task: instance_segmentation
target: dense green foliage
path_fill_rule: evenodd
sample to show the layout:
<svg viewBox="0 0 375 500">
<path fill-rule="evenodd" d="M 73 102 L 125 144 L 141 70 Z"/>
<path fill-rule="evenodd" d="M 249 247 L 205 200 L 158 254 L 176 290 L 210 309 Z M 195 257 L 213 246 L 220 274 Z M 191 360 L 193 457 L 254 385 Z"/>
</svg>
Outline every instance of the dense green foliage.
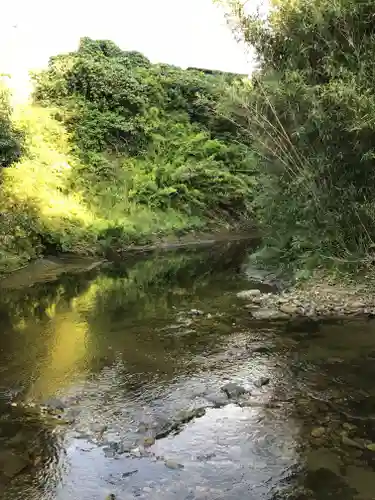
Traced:
<svg viewBox="0 0 375 500">
<path fill-rule="evenodd" d="M 174 208 L 190 215 L 201 215 L 208 212 L 224 217 L 230 213 L 231 217 L 248 214 L 253 164 L 245 148 L 235 143 L 237 132 L 230 121 L 217 117 L 214 109 L 225 89 L 225 79 L 193 70 L 187 71 L 165 65 L 153 65 L 141 54 L 121 51 L 112 42 L 83 39 L 77 52 L 56 57 L 51 60 L 48 70 L 36 76 L 35 100 L 41 104 L 58 108 L 57 117 L 68 127 L 84 166 L 76 172 L 74 183 L 80 189 L 84 189 L 88 198 L 97 206 L 97 196 L 107 198 L 106 203 L 115 203 L 114 198 L 126 198 L 127 202 L 146 205 L 154 209 Z M 103 195 L 103 186 L 107 194 Z M 114 178 L 118 180 L 115 187 Z"/>
<path fill-rule="evenodd" d="M 285 0 L 273 3 L 267 16 L 248 15 L 238 2 L 230 2 L 232 21 L 245 40 L 257 51 L 258 67 L 249 91 L 238 93 L 232 103 L 237 122 L 245 128 L 263 167 L 261 190 L 257 201 L 259 214 L 267 235 L 268 255 L 298 259 L 315 267 L 318 258 L 346 261 L 366 258 L 371 252 L 375 236 L 375 212 L 372 198 L 375 187 L 375 95 L 374 82 L 375 30 L 374 5 L 372 1 L 338 0 Z"/>
<path fill-rule="evenodd" d="M 11 120 L 11 108 L 9 104 L 9 92 L 4 83 L 0 83 L 0 168 L 7 167 L 19 158 L 22 148 L 22 136 L 14 127 Z"/>
<path fill-rule="evenodd" d="M 5 98 L 2 102 L 3 119 L 0 125 L 1 154 L 4 158 L 3 180 L 0 195 L 1 222 L 0 271 L 12 269 L 43 253 L 60 251 L 81 254 L 106 253 L 108 249 L 115 251 L 131 244 L 144 244 L 166 235 L 181 235 L 186 231 L 243 222 L 250 218 L 254 178 L 254 159 L 241 139 L 240 131 L 233 121 L 216 112 L 217 104 L 232 86 L 242 86 L 240 76 L 192 70 L 186 70 L 162 64 L 153 65 L 140 53 L 122 51 L 110 41 L 95 41 L 84 37 L 77 52 L 52 57 L 46 70 L 33 75 L 34 87 L 33 104 L 15 108 L 12 114 Z"/>
</svg>

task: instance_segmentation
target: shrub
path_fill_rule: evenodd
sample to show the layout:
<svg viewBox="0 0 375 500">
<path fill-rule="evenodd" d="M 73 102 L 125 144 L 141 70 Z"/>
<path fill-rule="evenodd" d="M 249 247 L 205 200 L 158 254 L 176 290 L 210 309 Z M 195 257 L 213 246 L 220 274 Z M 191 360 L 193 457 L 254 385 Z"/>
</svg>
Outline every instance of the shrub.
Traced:
<svg viewBox="0 0 375 500">
<path fill-rule="evenodd" d="M 257 201 L 260 218 L 264 224 L 268 245 L 274 247 L 278 256 L 308 260 L 318 254 L 328 258 L 350 259 L 355 255 L 363 255 L 371 249 L 375 236 L 375 214 L 372 201 L 375 184 L 374 153 L 375 141 L 375 92 L 372 84 L 374 73 L 373 59 L 375 54 L 373 4 L 369 1 L 340 0 L 332 1 L 287 0 L 273 3 L 267 16 L 250 15 L 236 2 L 231 2 L 232 19 L 246 41 L 257 51 L 258 68 L 253 77 L 252 86 L 246 94 L 237 95 L 232 104 L 237 123 L 246 129 L 262 165 L 263 176 Z"/>
</svg>

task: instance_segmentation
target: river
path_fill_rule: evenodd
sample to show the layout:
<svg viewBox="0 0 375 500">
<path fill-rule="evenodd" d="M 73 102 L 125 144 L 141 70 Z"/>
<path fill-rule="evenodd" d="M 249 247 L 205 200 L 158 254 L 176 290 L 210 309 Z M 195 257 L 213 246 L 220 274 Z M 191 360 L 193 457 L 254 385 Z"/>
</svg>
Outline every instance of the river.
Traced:
<svg viewBox="0 0 375 500">
<path fill-rule="evenodd" d="M 20 273 L 0 283 L 1 362 L 0 367 L 0 496 L 6 500 L 128 500 L 132 498 L 174 500 L 192 499 L 309 500 L 370 500 L 375 498 L 375 322 L 274 323 L 253 321 L 237 292 L 251 288 L 246 272 L 247 243 L 241 242 L 191 250 L 155 253 L 144 257 L 130 256 L 123 261 L 77 272 L 76 266 L 66 264 L 65 273 L 41 277 Z M 220 388 L 233 382 L 250 392 L 238 398 L 229 398 Z"/>
</svg>

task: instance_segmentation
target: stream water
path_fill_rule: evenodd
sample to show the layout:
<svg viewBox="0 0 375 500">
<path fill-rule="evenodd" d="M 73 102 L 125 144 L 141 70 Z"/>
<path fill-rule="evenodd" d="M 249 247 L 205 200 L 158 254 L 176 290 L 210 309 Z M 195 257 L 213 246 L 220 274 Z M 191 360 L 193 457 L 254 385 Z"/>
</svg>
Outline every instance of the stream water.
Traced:
<svg viewBox="0 0 375 500">
<path fill-rule="evenodd" d="M 246 243 L 223 244 L 193 251 L 167 252 L 145 257 L 128 257 L 124 262 L 78 273 L 76 267 L 63 263 L 66 272 L 58 277 L 50 273 L 45 276 L 19 275 L 0 283 L 0 496 L 6 500 L 37 500 L 174 499 L 327 500 L 375 500 L 375 325 L 374 321 L 308 324 L 254 322 L 236 293 L 251 287 L 246 274 Z M 229 399 L 220 388 L 231 381 L 252 392 L 239 399 Z"/>
</svg>

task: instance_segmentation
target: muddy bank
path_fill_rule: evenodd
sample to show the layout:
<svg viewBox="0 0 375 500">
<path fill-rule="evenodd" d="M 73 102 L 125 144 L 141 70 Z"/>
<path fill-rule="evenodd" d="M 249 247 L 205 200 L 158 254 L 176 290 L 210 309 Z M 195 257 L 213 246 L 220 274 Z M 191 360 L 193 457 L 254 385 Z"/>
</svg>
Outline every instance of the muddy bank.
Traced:
<svg viewBox="0 0 375 500">
<path fill-rule="evenodd" d="M 370 280 L 367 284 L 362 281 L 360 283 L 335 281 L 321 276 L 317 276 L 307 282 L 297 283 L 282 290 L 282 285 L 275 283 L 271 289 L 265 293 L 263 289 L 264 283 L 260 279 L 259 286 L 255 285 L 252 289 L 242 291 L 237 294 L 238 298 L 246 302 L 245 308 L 247 308 L 252 318 L 259 320 L 289 320 L 295 318 L 308 318 L 314 320 L 329 318 L 375 317 L 375 298 L 373 284 Z"/>
<path fill-rule="evenodd" d="M 245 240 L 249 240 L 257 238 L 256 230 L 252 225 L 246 228 L 242 227 L 230 230 L 224 229 L 207 232 L 189 232 L 188 234 L 180 236 L 174 235 L 167 237 L 163 237 L 145 245 L 130 245 L 122 249 L 118 249 L 114 252 L 110 252 L 111 257 L 115 254 L 120 256 L 125 255 L 130 252 L 152 252 L 158 250 L 173 250 L 192 247 L 208 246 L 217 243 L 234 242 Z"/>
<path fill-rule="evenodd" d="M 69 256 L 63 257 L 48 257 L 35 260 L 26 266 L 0 278 L 0 289 L 14 289 L 12 290 L 27 288 L 37 284 L 49 283 L 57 280 L 62 274 L 71 274 L 73 275 L 98 269 L 106 260 L 102 259 L 88 258 Z"/>
</svg>

